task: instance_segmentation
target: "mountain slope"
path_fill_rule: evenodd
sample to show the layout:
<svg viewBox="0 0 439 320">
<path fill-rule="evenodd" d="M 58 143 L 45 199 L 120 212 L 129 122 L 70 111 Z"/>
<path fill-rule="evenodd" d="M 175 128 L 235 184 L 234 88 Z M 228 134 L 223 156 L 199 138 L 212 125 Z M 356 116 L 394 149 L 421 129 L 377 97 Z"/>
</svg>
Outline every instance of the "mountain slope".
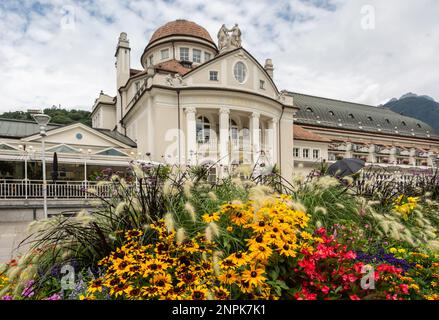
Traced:
<svg viewBox="0 0 439 320">
<path fill-rule="evenodd" d="M 91 126 L 90 112 L 82 110 L 76 110 L 74 109 L 70 110 L 59 108 L 48 108 L 43 110 L 43 112 L 51 117 L 51 123 L 63 124 L 67 125 L 76 122 L 80 122 L 85 124 Z M 19 120 L 28 120 L 33 121 L 32 116 L 28 112 L 18 111 L 13 111 L 11 112 L 7 112 L 0 114 L 0 118 L 3 118 Z"/>
<path fill-rule="evenodd" d="M 394 98 L 389 101 L 384 106 L 397 113 L 407 116 L 415 118 L 428 124 L 433 127 L 436 132 L 439 133 L 439 103 L 435 101 L 431 97 L 425 96 L 419 96 L 413 93 L 409 93 L 404 95 L 399 99 Z"/>
</svg>

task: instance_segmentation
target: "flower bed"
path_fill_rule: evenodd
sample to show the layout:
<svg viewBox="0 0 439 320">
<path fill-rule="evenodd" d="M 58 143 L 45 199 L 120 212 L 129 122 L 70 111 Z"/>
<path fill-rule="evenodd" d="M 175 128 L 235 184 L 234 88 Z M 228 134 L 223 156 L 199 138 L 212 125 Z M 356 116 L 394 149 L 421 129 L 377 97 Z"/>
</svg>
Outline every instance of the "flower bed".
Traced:
<svg viewBox="0 0 439 320">
<path fill-rule="evenodd" d="M 293 186 L 284 186 L 275 174 L 264 180 L 242 180 L 242 172 L 215 185 L 207 183 L 204 168 L 195 168 L 187 172 L 173 171 L 169 168 L 133 167 L 130 184 L 115 175 L 102 180 L 112 191 L 112 198 L 99 200 L 93 213 L 82 212 L 71 218 L 57 217 L 32 224 L 32 247 L 26 254 L 0 268 L 0 296 L 2 300 L 31 299 L 195 299 L 270 299 L 329 300 L 390 299 L 438 299 L 438 282 L 437 202 L 425 195 L 394 195 L 387 203 L 355 193 L 349 187 L 353 181 L 338 181 L 329 177 L 297 178 Z"/>
</svg>

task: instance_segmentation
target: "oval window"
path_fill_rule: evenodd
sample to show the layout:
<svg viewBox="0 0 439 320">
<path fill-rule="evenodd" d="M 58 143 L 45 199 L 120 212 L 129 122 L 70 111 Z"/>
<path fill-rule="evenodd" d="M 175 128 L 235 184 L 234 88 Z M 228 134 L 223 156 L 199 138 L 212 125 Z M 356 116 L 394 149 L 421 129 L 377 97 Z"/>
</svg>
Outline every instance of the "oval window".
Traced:
<svg viewBox="0 0 439 320">
<path fill-rule="evenodd" d="M 246 77 L 246 68 L 245 64 L 241 62 L 237 62 L 234 67 L 234 74 L 235 78 L 239 83 L 243 83 L 245 81 Z"/>
<path fill-rule="evenodd" d="M 77 139 L 80 140 L 84 137 L 83 136 L 81 133 L 77 133 L 76 136 Z"/>
</svg>

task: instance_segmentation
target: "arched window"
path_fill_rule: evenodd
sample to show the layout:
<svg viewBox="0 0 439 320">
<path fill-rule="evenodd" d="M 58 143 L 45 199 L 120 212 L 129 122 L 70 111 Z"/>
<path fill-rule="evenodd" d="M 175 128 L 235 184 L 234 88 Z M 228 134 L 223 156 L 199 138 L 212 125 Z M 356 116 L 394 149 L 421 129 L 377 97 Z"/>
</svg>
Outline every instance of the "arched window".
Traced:
<svg viewBox="0 0 439 320">
<path fill-rule="evenodd" d="M 385 119 L 386 123 L 389 124 L 390 124 L 390 120 L 389 119 Z"/>
<path fill-rule="evenodd" d="M 246 72 L 247 72 L 245 64 L 242 62 L 237 62 L 234 67 L 234 74 L 235 78 L 239 83 L 243 83 L 245 81 L 246 77 Z"/>
<path fill-rule="evenodd" d="M 313 109 L 309 107 L 307 109 L 306 107 L 306 111 L 310 113 L 313 113 Z"/>
<path fill-rule="evenodd" d="M 373 121 L 373 118 L 370 116 L 367 117 L 369 121 Z"/>
<path fill-rule="evenodd" d="M 336 114 L 332 111 L 329 111 L 329 113 L 332 117 L 333 116 Z"/>
<path fill-rule="evenodd" d="M 351 119 L 355 119 L 354 115 L 351 113 L 350 112 L 349 116 Z"/>
<path fill-rule="evenodd" d="M 417 123 L 417 127 L 420 128 L 422 128 L 421 124 Z"/>
<path fill-rule="evenodd" d="M 197 139 L 198 143 L 205 143 L 209 142 L 210 138 L 210 133 L 211 125 L 209 121 L 206 117 L 202 116 L 201 116 L 197 118 L 196 125 L 196 129 Z"/>
<path fill-rule="evenodd" d="M 402 125 L 404 126 L 408 126 L 407 125 L 405 121 L 402 121 Z"/>
</svg>

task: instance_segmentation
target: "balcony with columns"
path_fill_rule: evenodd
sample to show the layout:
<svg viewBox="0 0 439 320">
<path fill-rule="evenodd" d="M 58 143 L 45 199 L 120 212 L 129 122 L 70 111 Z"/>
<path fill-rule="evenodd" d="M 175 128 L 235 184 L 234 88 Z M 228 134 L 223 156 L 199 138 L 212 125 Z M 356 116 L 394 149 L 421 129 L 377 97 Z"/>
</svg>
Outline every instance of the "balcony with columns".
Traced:
<svg viewBox="0 0 439 320">
<path fill-rule="evenodd" d="M 208 163 L 213 163 L 225 168 L 241 164 L 246 164 L 253 165 L 257 163 L 272 164 L 276 163 L 277 157 L 277 130 L 278 120 L 268 115 L 262 114 L 255 112 L 252 113 L 230 108 L 199 108 L 190 107 L 185 109 L 186 121 L 186 155 L 188 164 L 195 164 L 200 165 Z"/>
</svg>

